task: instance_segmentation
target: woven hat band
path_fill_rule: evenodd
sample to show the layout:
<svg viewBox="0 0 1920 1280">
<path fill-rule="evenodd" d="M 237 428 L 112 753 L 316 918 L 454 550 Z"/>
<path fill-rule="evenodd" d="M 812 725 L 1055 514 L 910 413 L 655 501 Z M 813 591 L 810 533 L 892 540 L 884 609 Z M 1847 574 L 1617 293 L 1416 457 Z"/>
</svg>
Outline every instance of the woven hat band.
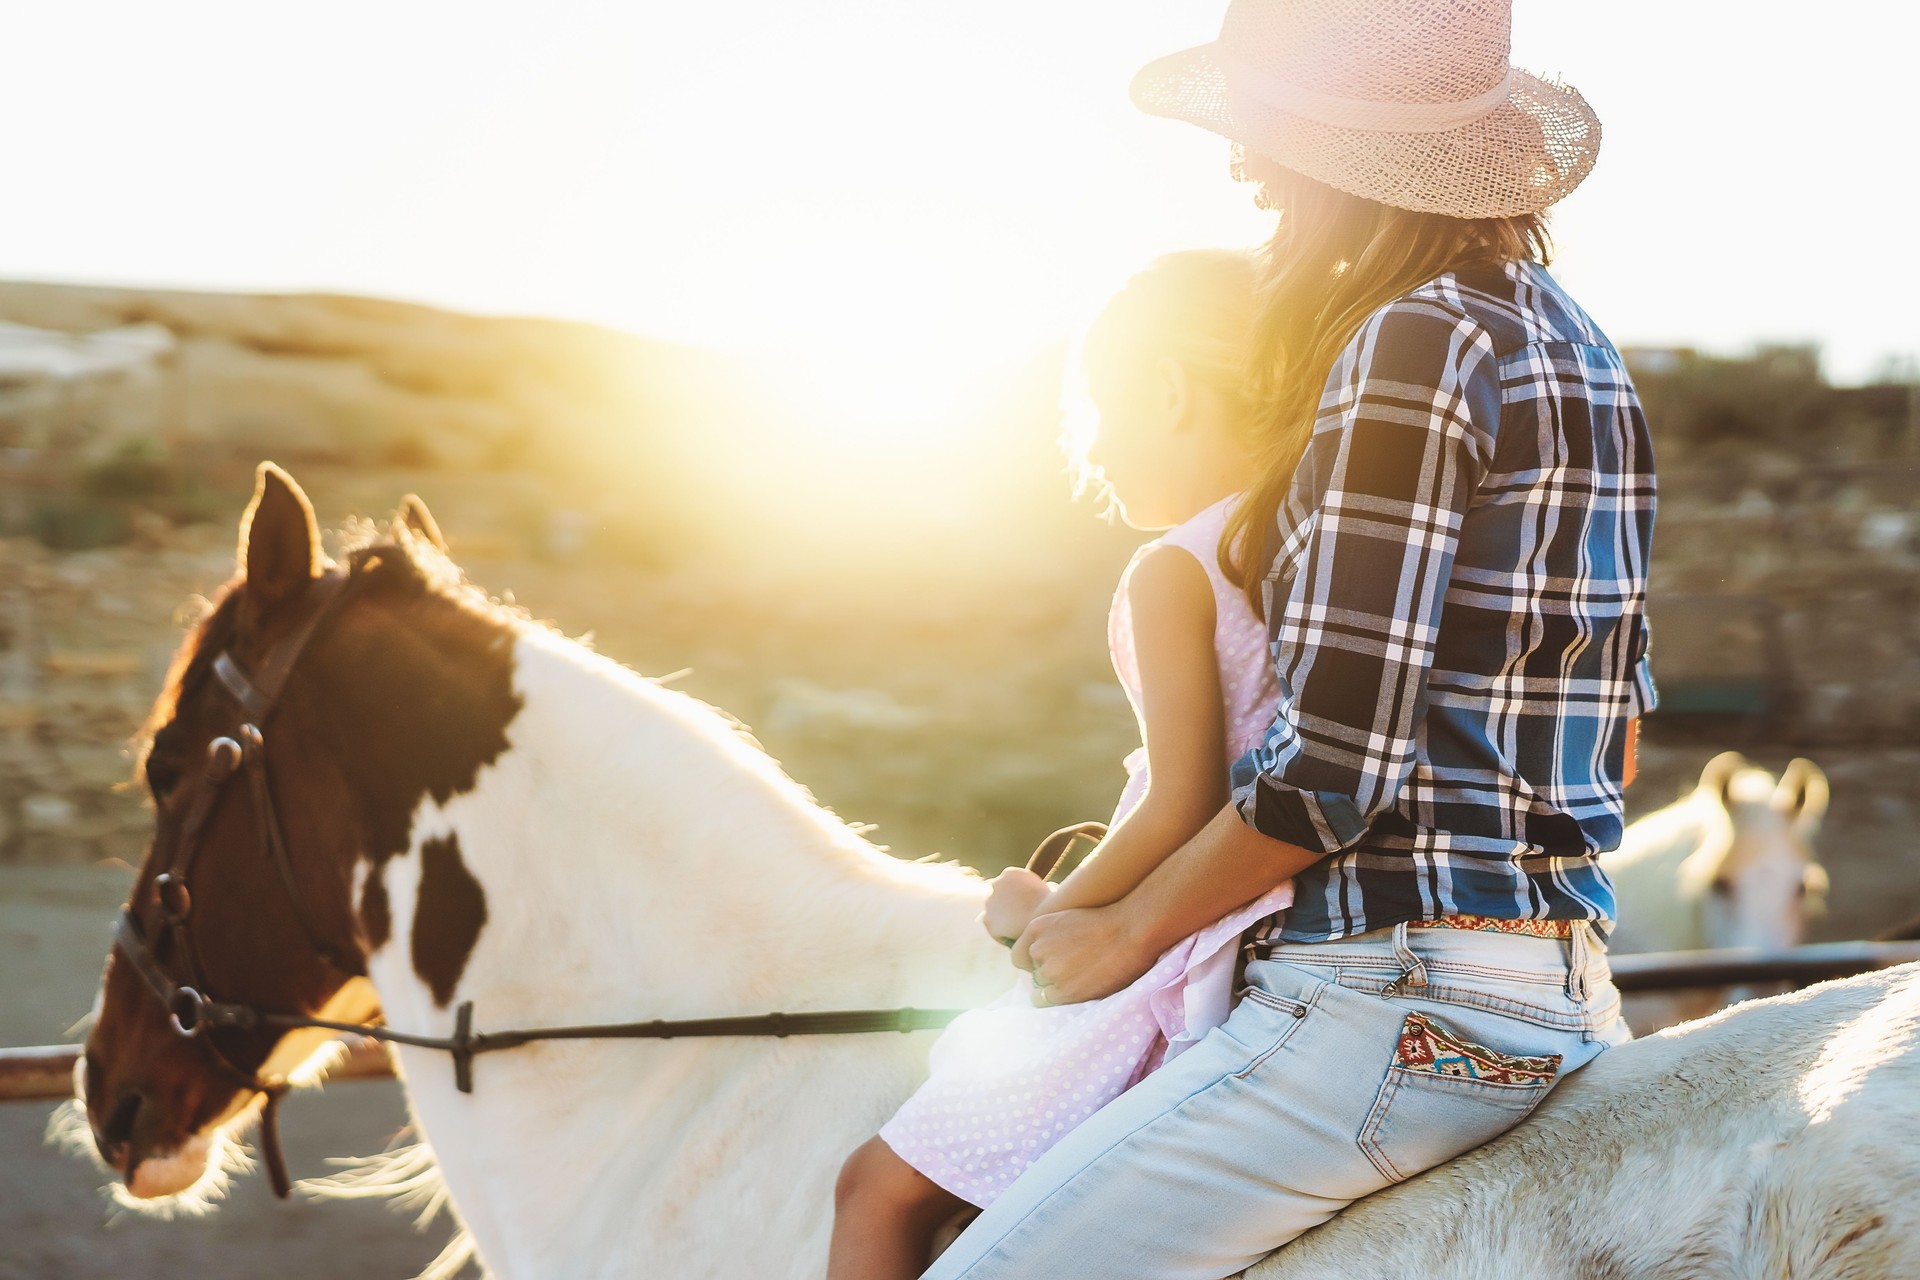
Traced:
<svg viewBox="0 0 1920 1280">
<path fill-rule="evenodd" d="M 1497 84 L 1471 99 L 1439 103 L 1376 102 L 1324 94 L 1301 85 L 1275 73 L 1223 55 L 1219 60 L 1232 91 L 1247 95 L 1264 106 L 1330 126 L 1380 133 L 1440 133 L 1462 128 L 1487 117 L 1509 100 L 1516 72 L 1511 66 Z"/>
</svg>

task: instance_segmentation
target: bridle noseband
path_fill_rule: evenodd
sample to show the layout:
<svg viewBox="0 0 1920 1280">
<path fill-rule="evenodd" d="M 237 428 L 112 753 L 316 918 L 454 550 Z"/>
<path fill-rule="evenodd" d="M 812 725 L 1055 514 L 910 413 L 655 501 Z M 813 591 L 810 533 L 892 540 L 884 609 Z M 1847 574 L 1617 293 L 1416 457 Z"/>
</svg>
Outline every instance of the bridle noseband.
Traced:
<svg viewBox="0 0 1920 1280">
<path fill-rule="evenodd" d="M 471 1093 L 473 1056 L 545 1040 L 777 1037 L 921 1031 L 944 1028 L 965 1010 L 918 1009 L 825 1011 L 476 1032 L 471 1001 L 456 1007 L 454 1035 L 438 1037 L 395 1031 L 380 1025 L 340 1022 L 215 999 L 209 992 L 190 928 L 194 898 L 187 882 L 207 824 L 234 774 L 245 773 L 260 842 L 276 872 L 302 931 L 317 958 L 348 978 L 366 976 L 363 964 L 329 945 L 315 926 L 295 876 L 267 770 L 264 730 L 302 653 L 323 622 L 339 610 L 353 577 L 349 568 L 334 567 L 312 582 L 310 611 L 297 628 L 271 648 L 257 675 L 249 676 L 228 650 L 216 655 L 210 670 L 246 717 L 233 734 L 213 739 L 182 823 L 173 863 L 153 881 L 156 914 L 188 980 L 178 983 L 165 971 L 130 904 L 118 914 L 113 944 L 165 1010 L 175 1034 L 198 1043 L 214 1068 L 266 1100 L 261 1113 L 259 1144 L 274 1195 L 284 1200 L 292 1189 L 277 1128 L 278 1107 L 290 1087 L 286 1079 L 268 1081 L 234 1064 L 204 1031 L 321 1029 L 450 1053 L 458 1091 Z M 1047 838 L 1035 858 L 1064 836 L 1069 843 L 1081 828 L 1068 828 Z"/>
</svg>

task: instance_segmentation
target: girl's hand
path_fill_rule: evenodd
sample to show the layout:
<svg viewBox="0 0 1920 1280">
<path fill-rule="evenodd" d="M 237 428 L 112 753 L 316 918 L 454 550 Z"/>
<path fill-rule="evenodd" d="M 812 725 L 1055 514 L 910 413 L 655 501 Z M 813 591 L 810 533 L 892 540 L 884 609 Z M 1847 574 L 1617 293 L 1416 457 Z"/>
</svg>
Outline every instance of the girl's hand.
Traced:
<svg viewBox="0 0 1920 1280">
<path fill-rule="evenodd" d="M 1115 906 L 1073 909 L 1039 915 L 1031 922 L 1014 949 L 1013 962 L 1033 975 L 1037 1004 L 1062 1005 L 1102 998 L 1125 988 L 1149 970 L 1156 956 L 1143 953 L 1142 945 L 1126 926 L 1124 914 Z"/>
<path fill-rule="evenodd" d="M 1022 867 L 1011 867 L 1002 871 L 991 883 L 991 890 L 981 917 L 982 924 L 993 938 L 1009 945 L 1023 933 L 1053 891 L 1053 885 Z"/>
</svg>

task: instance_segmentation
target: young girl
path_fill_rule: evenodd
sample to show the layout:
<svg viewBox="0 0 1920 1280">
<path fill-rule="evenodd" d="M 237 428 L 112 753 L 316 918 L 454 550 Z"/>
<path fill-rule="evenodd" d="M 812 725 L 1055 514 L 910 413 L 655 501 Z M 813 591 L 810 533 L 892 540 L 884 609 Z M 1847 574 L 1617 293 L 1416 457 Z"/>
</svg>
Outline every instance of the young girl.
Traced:
<svg viewBox="0 0 1920 1280">
<path fill-rule="evenodd" d="M 1170 254 L 1133 278 L 1102 312 L 1082 343 L 1081 367 L 1098 426 L 1078 461 L 1101 480 L 1130 526 L 1167 531 L 1134 555 L 1115 593 L 1108 632 L 1113 665 L 1141 724 L 1144 746 L 1127 757 L 1128 779 L 1107 837 L 1057 889 L 1021 868 L 997 878 L 982 923 L 1010 946 L 1037 914 L 1115 902 L 1203 826 L 1228 798 L 1228 767 L 1272 722 L 1279 693 L 1260 624 L 1244 594 L 1224 578 L 1216 557 L 1221 534 L 1258 449 L 1244 381 L 1254 312 L 1255 264 L 1244 252 Z M 840 1181 L 829 1271 L 832 1280 L 904 1280 L 923 1271 L 935 1231 L 969 1205 L 984 1207 L 1065 1132 L 1226 1018 L 1241 931 L 1291 900 L 1284 884 L 1166 950 L 1145 976 L 1104 1001 L 1055 1007 L 1024 975 L 1010 996 L 955 1023 L 934 1050 L 931 1079 L 848 1163 Z"/>
</svg>

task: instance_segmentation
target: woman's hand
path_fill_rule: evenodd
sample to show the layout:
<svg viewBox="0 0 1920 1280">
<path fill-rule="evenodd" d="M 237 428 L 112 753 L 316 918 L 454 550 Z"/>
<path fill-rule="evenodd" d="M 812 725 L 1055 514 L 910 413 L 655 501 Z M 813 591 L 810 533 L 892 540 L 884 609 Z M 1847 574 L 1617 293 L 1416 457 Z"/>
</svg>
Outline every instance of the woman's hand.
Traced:
<svg viewBox="0 0 1920 1280">
<path fill-rule="evenodd" d="M 1054 890 L 1054 885 L 1022 867 L 1010 867 L 1000 873 L 991 883 L 991 890 L 981 917 L 981 922 L 991 937 L 1009 945 L 1021 936 Z"/>
<path fill-rule="evenodd" d="M 1124 911 L 1117 905 L 1066 910 L 1035 916 L 1014 948 L 1013 962 L 1033 975 L 1037 1004 L 1063 1005 L 1101 998 L 1123 989 L 1148 971 L 1155 958 L 1126 925 Z"/>
</svg>

